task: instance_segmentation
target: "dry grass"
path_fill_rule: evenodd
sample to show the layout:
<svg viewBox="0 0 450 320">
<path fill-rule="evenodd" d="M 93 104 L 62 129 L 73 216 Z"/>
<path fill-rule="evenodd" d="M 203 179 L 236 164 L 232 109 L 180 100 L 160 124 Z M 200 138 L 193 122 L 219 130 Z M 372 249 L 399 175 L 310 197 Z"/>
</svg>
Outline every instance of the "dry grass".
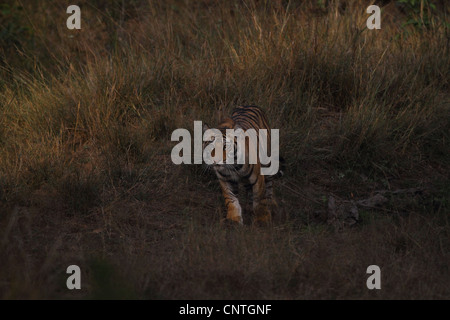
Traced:
<svg viewBox="0 0 450 320">
<path fill-rule="evenodd" d="M 449 157 L 450 145 L 449 46 L 448 9 L 442 1 L 425 25 L 401 25 L 410 17 L 391 1 L 383 7 L 382 30 L 365 30 L 367 2 L 353 1 L 304 2 L 142 1 L 79 1 L 82 12 L 82 30 L 66 30 L 66 6 L 56 1 L 31 2 L 7 1 L 1 9 L 0 65 L 0 298 L 9 298 L 293 299 L 404 298 L 449 299 Z M 216 178 L 196 166 L 174 166 L 170 160 L 170 134 L 176 127 L 193 128 L 193 119 L 215 124 L 237 104 L 258 104 L 266 110 L 274 128 L 280 128 L 282 153 L 287 162 L 288 174 L 276 187 L 282 215 L 272 228 L 230 228 L 222 224 L 224 209 Z M 337 229 L 325 222 L 328 196 L 346 200 L 367 198 L 376 191 L 412 187 L 421 188 L 421 194 L 393 194 L 382 208 L 360 209 L 360 221 L 356 226 Z M 65 288 L 66 267 L 77 263 L 83 271 L 82 291 L 74 293 Z M 382 268 L 382 290 L 376 292 L 366 289 L 366 268 L 373 263 Z"/>
</svg>

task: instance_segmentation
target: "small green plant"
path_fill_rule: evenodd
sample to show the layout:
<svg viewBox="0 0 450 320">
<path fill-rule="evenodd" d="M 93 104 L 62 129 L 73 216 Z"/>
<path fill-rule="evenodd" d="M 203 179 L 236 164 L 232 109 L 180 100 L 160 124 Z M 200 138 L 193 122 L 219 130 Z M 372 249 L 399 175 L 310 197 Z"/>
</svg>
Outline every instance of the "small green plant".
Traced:
<svg viewBox="0 0 450 320">
<path fill-rule="evenodd" d="M 428 26 L 431 22 L 432 17 L 432 13 L 436 10 L 436 6 L 429 0 L 398 0 L 398 3 L 402 4 L 406 8 L 408 16 L 408 20 L 402 25 L 404 26 L 409 25 L 413 25 L 417 27 Z"/>
</svg>

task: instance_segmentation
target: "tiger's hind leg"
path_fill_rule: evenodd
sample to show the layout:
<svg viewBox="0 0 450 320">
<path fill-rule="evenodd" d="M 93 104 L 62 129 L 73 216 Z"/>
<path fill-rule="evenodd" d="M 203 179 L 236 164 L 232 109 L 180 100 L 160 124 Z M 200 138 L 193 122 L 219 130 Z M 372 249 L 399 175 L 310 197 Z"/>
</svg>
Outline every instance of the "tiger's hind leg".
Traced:
<svg viewBox="0 0 450 320">
<path fill-rule="evenodd" d="M 273 215 L 277 213 L 278 209 L 278 205 L 275 199 L 273 191 L 273 177 L 271 176 L 265 176 L 265 198 L 268 206 L 272 214 Z"/>
<path fill-rule="evenodd" d="M 252 184 L 253 209 L 255 216 L 255 222 L 258 224 L 270 224 L 272 217 L 271 218 L 270 202 L 266 197 L 266 187 L 264 175 L 260 175 L 258 171 L 257 174 L 252 178 L 256 180 Z"/>
</svg>

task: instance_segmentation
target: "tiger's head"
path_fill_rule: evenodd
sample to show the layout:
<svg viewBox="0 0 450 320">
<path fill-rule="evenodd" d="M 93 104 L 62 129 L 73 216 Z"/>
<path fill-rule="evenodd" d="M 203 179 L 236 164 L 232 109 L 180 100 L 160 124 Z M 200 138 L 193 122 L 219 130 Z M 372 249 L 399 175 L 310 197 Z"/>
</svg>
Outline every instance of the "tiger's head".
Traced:
<svg viewBox="0 0 450 320">
<path fill-rule="evenodd" d="M 203 125 L 203 132 L 204 136 L 203 147 L 204 152 L 205 151 L 212 156 L 208 161 L 205 159 L 206 164 L 213 166 L 216 170 L 222 167 L 235 167 L 237 164 L 237 141 L 236 137 L 227 135 L 227 129 L 234 129 L 235 122 L 230 118 L 227 118 L 216 127 L 218 128 L 210 128 L 205 122 Z"/>
</svg>

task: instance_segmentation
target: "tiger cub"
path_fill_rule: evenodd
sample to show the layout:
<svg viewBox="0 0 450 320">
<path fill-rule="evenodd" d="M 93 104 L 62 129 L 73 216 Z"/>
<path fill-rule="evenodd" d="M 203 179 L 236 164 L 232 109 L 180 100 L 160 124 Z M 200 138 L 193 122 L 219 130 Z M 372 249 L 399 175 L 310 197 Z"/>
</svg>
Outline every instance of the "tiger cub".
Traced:
<svg viewBox="0 0 450 320">
<path fill-rule="evenodd" d="M 252 165 L 249 160 L 249 152 L 255 152 L 257 146 L 250 146 L 247 138 L 245 142 L 246 145 L 244 159 L 244 163 L 235 161 L 232 164 L 226 163 L 227 155 L 232 147 L 234 151 L 234 159 L 236 161 L 237 141 L 228 141 L 226 134 L 226 129 L 241 129 L 245 132 L 250 129 L 254 129 L 258 135 L 260 129 L 267 129 L 267 149 L 270 153 L 270 128 L 266 117 L 262 109 L 256 106 L 238 106 L 232 113 L 231 117 L 227 118 L 220 123 L 217 128 L 222 134 L 223 140 L 219 145 L 217 139 L 212 139 L 203 143 L 203 148 L 210 144 L 214 144 L 214 151 L 223 148 L 223 155 L 218 155 L 222 161 L 212 163 L 211 165 L 219 181 L 225 201 L 227 212 L 226 219 L 243 224 L 242 209 L 238 199 L 239 182 L 243 184 L 248 194 L 248 199 L 253 205 L 253 210 L 255 217 L 254 222 L 266 224 L 271 222 L 272 217 L 271 213 L 277 206 L 273 193 L 273 181 L 274 177 L 282 175 L 281 169 L 276 175 L 261 175 L 261 167 L 268 167 L 261 164 L 258 155 L 256 163 Z M 203 132 L 209 129 L 209 125 L 203 124 Z M 211 155 L 215 156 L 213 152 Z"/>
</svg>

